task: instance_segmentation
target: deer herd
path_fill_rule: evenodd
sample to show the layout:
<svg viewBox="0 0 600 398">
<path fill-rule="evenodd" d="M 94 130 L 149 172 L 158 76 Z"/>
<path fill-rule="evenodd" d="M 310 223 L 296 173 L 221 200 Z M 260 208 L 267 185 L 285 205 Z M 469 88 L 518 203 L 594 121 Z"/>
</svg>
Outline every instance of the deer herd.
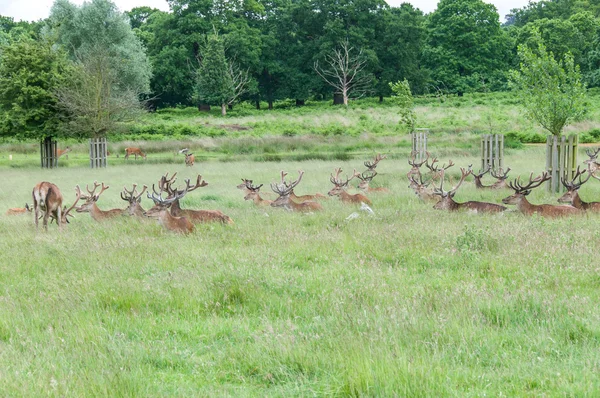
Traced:
<svg viewBox="0 0 600 398">
<path fill-rule="evenodd" d="M 78 184 L 75 188 L 76 197 L 70 208 L 63 204 L 63 195 L 55 184 L 48 182 L 40 182 L 32 190 L 33 207 L 26 204 L 24 208 L 12 208 L 7 211 L 7 215 L 34 213 L 34 221 L 37 228 L 40 218 L 46 230 L 50 221 L 55 221 L 60 229 L 70 221 L 72 209 L 77 213 L 89 213 L 93 220 L 99 222 L 124 215 L 141 218 L 153 218 L 168 231 L 187 234 L 193 232 L 197 223 L 235 224 L 231 218 L 218 210 L 182 209 L 179 201 L 189 193 L 208 184 L 199 174 L 193 184 L 188 178 L 181 187 L 177 185 L 176 173 L 170 176 L 167 172 L 152 187 L 152 193 L 145 184 L 139 192 L 137 183 L 130 188 L 124 187 L 120 194 L 121 199 L 129 204 L 126 208 L 103 210 L 98 205 L 99 198 L 110 187 L 103 182 L 94 182 L 91 189 L 87 184 L 85 194 Z M 457 183 L 447 192 L 444 188 L 445 180 L 452 180 L 446 176 L 446 171 L 455 165 L 452 161 L 440 166 L 437 158 L 426 152 L 426 158 L 420 162 L 416 161 L 416 153 L 412 153 L 408 162 L 411 167 L 407 175 L 411 188 L 421 201 L 433 204 L 434 209 L 452 211 L 464 209 L 479 213 L 499 213 L 508 209 L 501 204 L 476 201 L 456 202 L 453 198 L 468 176 L 473 176 L 475 189 L 496 190 L 512 189 L 515 193 L 502 199 L 503 205 L 516 205 L 516 210 L 526 215 L 537 214 L 544 217 L 559 217 L 600 210 L 600 202 L 585 202 L 579 196 L 578 189 L 592 178 L 600 180 L 595 174 L 600 168 L 597 158 L 600 148 L 594 151 L 587 150 L 589 159 L 584 162 L 585 168 L 578 167 L 572 179 L 560 179 L 567 192 L 558 199 L 559 204 L 532 204 L 526 199 L 532 190 L 550 179 L 547 171 L 535 177 L 532 172 L 525 183 L 518 177 L 507 183 L 510 168 L 473 171 L 471 166 L 460 168 L 461 176 Z M 322 202 L 330 197 L 338 197 L 341 203 L 359 205 L 372 205 L 371 199 L 365 195 L 390 192 L 386 187 L 371 187 L 370 183 L 377 175 L 376 166 L 387 156 L 378 154 L 373 160 L 364 162 L 366 171 L 343 175 L 342 168 L 336 168 L 330 175 L 330 181 L 333 187 L 326 195 L 319 193 L 298 196 L 295 192 L 305 173 L 299 169 L 297 178 L 292 181 L 286 179 L 288 173 L 281 170 L 278 181 L 270 184 L 271 190 L 278 196 L 274 199 L 261 196 L 260 189 L 265 184 L 255 185 L 253 180 L 245 179 L 236 187 L 244 192 L 244 200 L 251 201 L 256 207 L 267 206 L 305 213 L 318 212 L 324 210 Z M 155 204 L 146 211 L 141 204 L 144 193 Z M 350 183 L 355 177 L 360 181 L 357 186 L 358 193 L 349 193 Z M 488 173 L 497 181 L 486 186 L 481 179 Z M 194 162 L 193 155 L 185 151 L 187 165 Z M 421 173 L 424 164 L 429 171 Z"/>
</svg>

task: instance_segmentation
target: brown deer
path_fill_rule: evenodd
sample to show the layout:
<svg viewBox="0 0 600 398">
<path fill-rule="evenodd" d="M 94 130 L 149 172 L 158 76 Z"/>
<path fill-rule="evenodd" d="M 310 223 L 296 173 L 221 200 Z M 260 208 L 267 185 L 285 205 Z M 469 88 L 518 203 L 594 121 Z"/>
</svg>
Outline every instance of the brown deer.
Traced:
<svg viewBox="0 0 600 398">
<path fill-rule="evenodd" d="M 586 154 L 588 155 L 589 159 L 585 160 L 584 162 L 587 166 L 590 173 L 594 174 L 599 168 L 600 170 L 600 163 L 597 162 L 597 158 L 599 153 L 600 153 L 600 148 L 599 148 L 595 150 L 586 149 Z"/>
<path fill-rule="evenodd" d="M 434 209 L 442 210 L 455 211 L 465 209 L 477 212 L 478 213 L 496 213 L 505 211 L 506 207 L 497 204 L 485 202 L 471 201 L 461 203 L 455 202 L 453 198 L 456 192 L 468 175 L 473 171 L 461 167 L 461 178 L 457 185 L 447 192 L 443 190 L 443 185 L 444 179 L 442 173 L 440 188 L 435 187 L 435 194 L 441 197 L 440 201 L 434 205 Z"/>
<path fill-rule="evenodd" d="M 47 230 L 48 220 L 51 216 L 56 221 L 60 230 L 63 224 L 69 223 L 68 218 L 70 216 L 70 212 L 78 202 L 81 196 L 79 192 L 77 194 L 77 198 L 71 207 L 67 209 L 67 206 L 62 207 L 63 197 L 59 189 L 55 184 L 48 182 L 39 182 L 34 188 L 32 192 L 34 212 L 34 220 L 37 229 L 38 227 L 38 221 L 40 217 L 40 213 L 43 213 L 43 226 L 45 230 Z"/>
<path fill-rule="evenodd" d="M 86 184 L 87 195 L 81 193 L 80 197 L 86 201 L 76 209 L 77 213 L 89 212 L 92 218 L 93 219 L 98 222 L 123 215 L 124 210 L 120 209 L 113 209 L 105 211 L 101 210 L 97 205 L 97 201 L 102 193 L 110 187 L 103 184 L 99 184 L 94 180 L 94 187 L 92 191 Z M 96 189 L 101 186 L 100 192 L 96 194 Z M 77 187 L 77 188 L 79 192 L 79 187 Z"/>
<path fill-rule="evenodd" d="M 421 176 L 420 176 L 418 181 L 413 177 L 410 178 L 411 184 L 410 182 L 409 188 L 414 189 L 415 193 L 419 199 L 425 202 L 437 203 L 440 199 L 439 195 L 435 195 L 433 188 L 429 188 L 430 182 L 424 183 Z"/>
<path fill-rule="evenodd" d="M 342 171 L 341 167 L 334 170 L 336 171 L 335 177 L 332 173 L 330 179 L 332 184 L 334 184 L 334 188 L 328 192 L 328 196 L 338 196 L 343 203 L 359 204 L 364 203 L 372 206 L 371 200 L 365 196 L 359 193 L 352 195 L 347 193 L 346 190 L 348 187 L 348 183 L 358 174 L 355 169 L 351 178 L 346 177 L 346 181 L 342 181 L 339 176 Z"/>
<path fill-rule="evenodd" d="M 219 222 L 226 224 L 234 224 L 233 220 L 228 216 L 218 210 L 200 210 L 182 209 L 180 206 L 179 198 L 170 204 L 171 212 L 172 215 L 177 217 L 184 216 L 192 222 L 196 223 Z M 175 173 L 168 179 L 168 173 L 160 179 L 159 186 L 161 191 L 167 192 L 169 198 L 177 196 L 182 191 L 172 187 L 176 180 L 175 178 L 177 173 Z M 190 180 L 186 180 L 186 193 L 190 192 L 198 188 L 203 187 L 208 185 L 208 183 L 202 179 L 202 175 L 198 175 L 196 183 L 193 187 L 189 183 Z"/>
<path fill-rule="evenodd" d="M 411 153 L 411 160 L 408 160 L 409 165 L 411 165 L 411 169 L 410 170 L 407 174 L 407 178 L 410 180 L 411 177 L 417 177 L 421 175 L 420 169 L 428 160 L 430 155 L 427 151 L 426 154 L 427 155 L 426 159 L 421 162 L 416 162 L 416 156 L 417 152 L 413 151 Z"/>
<path fill-rule="evenodd" d="M 133 184 L 132 190 L 128 191 L 124 185 L 121 195 L 121 199 L 128 202 L 128 208 L 124 211 L 123 215 L 135 216 L 139 217 L 143 217 L 144 210 L 141 205 L 141 198 L 143 194 L 147 189 L 147 185 L 143 185 L 141 193 L 137 194 L 137 189 L 136 191 L 137 184 Z"/>
<path fill-rule="evenodd" d="M 242 183 L 237 185 L 236 188 L 242 190 L 246 194 L 250 192 L 249 188 L 248 190 L 248 185 L 252 185 L 253 181 L 254 180 L 243 179 L 242 177 Z"/>
<path fill-rule="evenodd" d="M 384 187 L 378 187 L 374 188 L 370 187 L 370 183 L 377 174 L 377 172 L 373 171 L 366 171 L 361 174 L 356 175 L 362 181 L 358 184 L 357 188 L 369 193 L 373 192 L 378 193 L 390 193 L 389 189 Z"/>
<path fill-rule="evenodd" d="M 284 182 L 283 179 L 284 175 L 282 171 L 282 184 L 271 183 L 272 190 L 280 196 L 270 204 L 273 207 L 282 207 L 286 210 L 300 212 L 308 212 L 319 211 L 323 209 L 322 205 L 316 202 L 312 201 L 296 202 L 290 198 L 293 190 L 300 182 L 305 171 L 298 170 L 299 175 L 296 181 L 289 183 Z"/>
<path fill-rule="evenodd" d="M 485 174 L 490 173 L 491 169 L 492 168 L 488 166 L 487 170 L 481 171 L 480 169 L 479 173 L 476 173 L 471 170 L 471 166 L 470 164 L 469 169 L 471 172 L 471 174 L 474 178 L 475 187 L 478 189 L 492 189 L 492 185 L 483 185 L 481 181 L 481 180 Z"/>
<path fill-rule="evenodd" d="M 570 182 L 561 177 L 562 184 L 567 188 L 567 192 L 557 200 L 560 203 L 566 203 L 571 205 L 576 208 L 587 211 L 600 211 L 600 202 L 584 202 L 580 197 L 578 191 L 581 186 L 588 181 L 592 174 L 588 173 L 588 177 L 582 180 L 582 176 L 588 171 L 586 170 L 581 171 L 579 166 L 574 177 Z M 579 182 L 575 181 L 579 178 Z"/>
<path fill-rule="evenodd" d="M 145 216 L 158 219 L 158 222 L 166 229 L 173 232 L 187 234 L 194 232 L 194 225 L 185 217 L 177 217 L 172 215 L 169 211 L 169 207 L 176 201 L 180 200 L 187 192 L 187 190 L 177 191 L 177 194 L 171 197 L 172 198 L 163 199 L 160 193 L 157 193 L 154 184 L 153 187 L 153 194 L 147 193 L 147 197 L 154 201 L 155 205 L 147 211 L 143 213 Z"/>
<path fill-rule="evenodd" d="M 316 193 L 313 195 L 310 194 L 298 196 L 295 193 L 293 189 L 289 195 L 290 199 L 298 203 L 304 202 L 307 201 L 322 200 L 326 200 L 327 198 L 326 196 L 320 193 Z M 281 184 L 285 185 L 289 185 L 285 180 L 287 173 L 283 171 L 281 171 Z"/>
<path fill-rule="evenodd" d="M 380 161 L 387 158 L 387 155 L 377 154 L 374 159 L 373 161 L 365 161 L 364 164 L 366 168 L 367 166 L 368 171 L 372 171 L 371 172 L 375 171 L 375 169 Z"/>
<path fill-rule="evenodd" d="M 63 150 L 59 149 L 55 150 L 57 151 L 57 158 L 59 158 L 64 155 L 71 151 L 71 150 L 69 146 L 68 146 Z M 68 159 L 68 155 L 65 155 L 66 159 Z"/>
<path fill-rule="evenodd" d="M 195 161 L 195 157 L 194 157 L 193 153 L 185 153 L 185 162 L 186 166 L 193 166 Z"/>
<path fill-rule="evenodd" d="M 33 208 L 29 207 L 30 206 L 26 203 L 24 208 L 11 208 L 7 210 L 6 215 L 19 215 L 28 213 L 33 211 Z"/>
<path fill-rule="evenodd" d="M 510 170 L 510 167 L 504 172 L 502 168 L 500 168 L 496 171 L 497 170 L 491 170 L 491 175 L 498 180 L 489 187 L 492 189 L 506 189 L 510 188 L 506 182 L 508 174 L 511 169 Z"/>
<path fill-rule="evenodd" d="M 520 177 L 509 183 L 509 185 L 516 193 L 501 200 L 505 204 L 516 205 L 518 210 L 525 215 L 531 216 L 536 213 L 544 217 L 559 217 L 578 214 L 582 213 L 582 211 L 572 206 L 566 205 L 552 205 L 548 204 L 536 205 L 532 204 L 527 200 L 526 196 L 530 194 L 532 189 L 541 185 L 542 183 L 551 179 L 550 175 L 546 171 L 534 179 L 533 177 L 533 173 L 531 173 L 527 185 L 523 186 L 520 181 Z"/>
<path fill-rule="evenodd" d="M 444 164 L 441 168 L 435 165 L 438 161 L 439 160 L 435 157 L 432 159 L 431 166 L 427 160 L 425 164 L 427 168 L 431 171 L 431 181 L 437 181 L 441 178 L 440 177 L 444 175 L 446 170 L 454 166 L 455 165 L 452 160 L 449 160 L 449 161 L 448 165 Z M 429 157 L 430 153 L 427 153 L 428 157 Z"/>
<path fill-rule="evenodd" d="M 142 157 L 144 159 L 146 159 L 146 155 L 140 148 L 134 147 L 127 147 L 129 148 L 125 148 L 125 159 L 128 159 L 130 155 L 134 155 L 135 156 L 135 160 L 137 160 L 138 155 Z"/>
<path fill-rule="evenodd" d="M 247 188 L 249 192 L 247 194 L 244 198 L 244 200 L 252 200 L 255 205 L 260 206 L 270 206 L 273 201 L 271 200 L 266 200 L 261 197 L 259 193 L 260 189 L 263 185 L 264 184 L 262 184 L 258 186 L 253 186 L 250 181 L 250 183 L 248 183 Z"/>
</svg>

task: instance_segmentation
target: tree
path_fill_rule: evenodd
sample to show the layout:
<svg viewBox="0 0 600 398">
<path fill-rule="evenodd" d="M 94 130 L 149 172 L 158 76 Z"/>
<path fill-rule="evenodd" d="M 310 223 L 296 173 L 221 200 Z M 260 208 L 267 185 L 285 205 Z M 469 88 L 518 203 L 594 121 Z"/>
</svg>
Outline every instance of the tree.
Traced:
<svg viewBox="0 0 600 398">
<path fill-rule="evenodd" d="M 325 57 L 326 68 L 319 66 L 319 62 L 315 60 L 314 68 L 317 73 L 326 83 L 334 88 L 337 94 L 341 94 L 343 98 L 343 104 L 348 107 L 348 100 L 350 95 L 361 96 L 365 94 L 371 80 L 369 75 L 362 73 L 366 63 L 361 50 L 356 51 L 346 39 L 340 43 L 339 47 Z"/>
<path fill-rule="evenodd" d="M 414 110 L 414 103 L 409 83 L 405 78 L 403 81 L 399 81 L 395 83 L 389 83 L 390 89 L 394 94 L 392 98 L 396 103 L 400 109 L 399 113 L 401 117 L 400 123 L 405 125 L 408 131 L 412 133 L 414 131 L 416 123 L 416 113 Z"/>
<path fill-rule="evenodd" d="M 548 52 L 541 38 L 538 33 L 537 38 L 537 47 L 536 51 L 525 45 L 519 45 L 519 55 L 521 62 L 519 71 L 513 70 L 510 76 L 510 84 L 517 94 L 528 118 L 537 123 L 552 134 L 559 136 L 566 125 L 581 118 L 586 112 L 585 104 L 586 92 L 585 86 L 582 82 L 579 67 L 575 65 L 572 54 L 567 53 L 561 61 L 557 61 L 551 52 Z"/>
</svg>

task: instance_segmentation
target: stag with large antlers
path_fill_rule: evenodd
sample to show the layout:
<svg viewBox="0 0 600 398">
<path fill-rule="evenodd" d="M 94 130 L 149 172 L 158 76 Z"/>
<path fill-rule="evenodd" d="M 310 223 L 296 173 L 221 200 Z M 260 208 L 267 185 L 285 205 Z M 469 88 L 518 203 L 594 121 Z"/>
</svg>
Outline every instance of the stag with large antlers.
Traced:
<svg viewBox="0 0 600 398">
<path fill-rule="evenodd" d="M 600 163 L 597 162 L 597 158 L 599 153 L 600 153 L 600 148 L 599 148 L 595 150 L 586 149 L 586 154 L 588 155 L 589 159 L 585 160 L 584 162 L 587 166 L 589 171 L 593 174 L 594 173 L 599 169 L 600 169 Z"/>
<path fill-rule="evenodd" d="M 533 179 L 533 173 L 530 174 L 529 181 L 526 185 L 521 184 L 520 177 L 510 182 L 509 185 L 515 192 L 514 194 L 501 200 L 505 204 L 516 205 L 518 210 L 524 214 L 530 216 L 536 213 L 544 217 L 558 217 L 572 215 L 581 213 L 581 210 L 569 205 L 552 205 L 548 204 L 536 205 L 532 204 L 527 200 L 526 196 L 530 194 L 532 189 L 536 188 L 546 181 L 552 179 L 546 171 L 539 176 Z"/>
<path fill-rule="evenodd" d="M 582 176 L 589 171 L 585 170 L 581 171 L 579 166 L 574 177 L 570 182 L 561 177 L 561 181 L 567 190 L 565 194 L 558 199 L 558 203 L 566 203 L 571 205 L 576 208 L 587 211 L 600 211 L 600 202 L 584 202 L 580 197 L 578 191 L 581 186 L 588 181 L 592 174 L 588 173 L 588 177 L 582 180 Z"/>
<path fill-rule="evenodd" d="M 299 175 L 296 181 L 289 183 L 285 182 L 284 178 L 286 174 L 282 171 L 282 184 L 272 183 L 271 186 L 272 190 L 280 196 L 270 204 L 273 207 L 281 207 L 291 211 L 308 212 L 319 211 L 323 209 L 322 205 L 313 201 L 305 201 L 298 203 L 291 199 L 291 195 L 294 189 L 300 182 L 305 171 L 298 170 Z"/>
<path fill-rule="evenodd" d="M 79 191 L 77 191 L 77 198 L 71 207 L 67 209 L 67 206 L 62 207 L 63 197 L 59 189 L 55 184 L 48 182 L 39 182 L 34 188 L 32 192 L 34 211 L 34 220 L 37 229 L 38 227 L 38 221 L 40 217 L 40 213 L 43 213 L 43 226 L 47 231 L 48 221 L 49 218 L 56 220 L 60 230 L 63 224 L 69 223 L 68 218 L 70 216 L 70 212 L 78 202 L 81 196 Z"/>
<path fill-rule="evenodd" d="M 416 162 L 416 156 L 417 152 L 413 151 L 411 153 L 411 159 L 407 161 L 411 167 L 411 168 L 407 174 L 407 178 L 410 180 L 411 177 L 417 177 L 421 176 L 420 168 L 427 162 L 430 156 L 430 155 L 427 151 L 426 154 L 427 155 L 426 159 L 421 162 Z"/>
<path fill-rule="evenodd" d="M 424 202 L 436 203 L 440 200 L 439 196 L 435 194 L 433 188 L 430 188 L 429 186 L 431 182 L 424 183 L 421 176 L 419 176 L 419 182 L 413 177 L 410 178 L 410 183 L 409 188 L 413 189 L 418 198 Z"/>
<path fill-rule="evenodd" d="M 497 181 L 490 186 L 491 189 L 506 189 L 510 188 L 507 183 L 506 181 L 508 177 L 508 174 L 510 170 L 511 170 L 509 166 L 504 172 L 502 168 L 500 168 L 497 170 L 491 170 L 491 174 Z"/>
<path fill-rule="evenodd" d="M 365 196 L 359 193 L 353 195 L 348 193 L 347 194 L 348 183 L 359 174 L 354 169 L 352 177 L 348 178 L 346 175 L 346 181 L 342 181 L 339 176 L 343 170 L 340 167 L 335 170 L 335 176 L 331 174 L 330 180 L 333 185 L 334 183 L 334 188 L 329 191 L 328 194 L 330 196 L 338 196 L 343 203 L 358 204 L 364 203 L 372 206 L 371 200 Z"/>
<path fill-rule="evenodd" d="M 93 190 L 90 190 L 88 185 L 86 185 L 87 194 L 81 194 L 80 197 L 86 201 L 75 210 L 79 213 L 89 212 L 93 219 L 98 222 L 102 221 L 122 215 L 125 212 L 121 209 L 113 209 L 105 211 L 101 210 L 97 205 L 97 202 L 102 193 L 109 188 L 109 186 L 105 186 L 103 181 L 100 185 L 95 180 Z M 101 187 L 100 193 L 96 193 L 97 187 Z"/>
<path fill-rule="evenodd" d="M 170 204 L 170 206 L 172 215 L 177 217 L 181 216 L 185 216 L 192 222 L 196 223 L 219 222 L 226 224 L 234 224 L 233 220 L 228 216 L 218 210 L 201 210 L 181 209 L 179 199 L 177 199 Z M 166 192 L 168 195 L 168 199 L 176 196 L 183 191 L 172 187 L 176 179 L 176 172 L 168 179 L 168 173 L 160 179 L 159 188 L 162 192 Z M 201 175 L 198 175 L 195 185 L 190 185 L 189 180 L 186 180 L 186 193 L 193 191 L 198 188 L 208 186 L 207 182 L 203 180 Z"/>
<path fill-rule="evenodd" d="M 251 182 L 247 183 L 247 187 L 248 191 L 247 195 L 244 198 L 244 200 L 252 200 L 256 206 L 270 206 L 273 201 L 271 200 L 266 200 L 261 197 L 259 193 L 261 188 L 263 184 L 257 186 L 253 186 Z"/>
<path fill-rule="evenodd" d="M 365 161 L 364 164 L 366 168 L 367 166 L 368 171 L 374 172 L 376 170 L 375 169 L 380 161 L 387 158 L 387 155 L 377 154 L 374 159 L 373 161 Z"/>
<path fill-rule="evenodd" d="M 133 184 L 132 190 L 128 191 L 124 185 L 121 195 L 121 199 L 128 202 L 128 207 L 125 211 L 124 214 L 131 216 L 143 217 L 144 210 L 141 205 L 141 199 L 144 192 L 146 191 L 147 187 L 145 184 L 140 194 L 137 193 L 137 184 Z"/>
<path fill-rule="evenodd" d="M 437 157 L 432 158 L 431 166 L 429 163 L 426 158 L 426 162 L 425 164 L 427 168 L 431 171 L 431 181 L 437 181 L 444 175 L 446 170 L 454 166 L 453 160 L 449 160 L 448 165 L 445 164 L 440 167 L 436 166 L 436 164 L 438 161 Z M 429 159 L 430 154 L 428 153 L 427 154 Z"/>
<path fill-rule="evenodd" d="M 357 178 L 361 180 L 357 188 L 362 190 L 368 193 L 374 192 L 379 193 L 388 193 L 390 189 L 383 187 L 378 187 L 374 188 L 369 186 L 372 180 L 378 173 L 374 171 L 366 171 L 357 175 Z"/>
<path fill-rule="evenodd" d="M 172 215 L 169 211 L 169 207 L 176 201 L 180 200 L 188 192 L 186 189 L 179 191 L 169 198 L 165 199 L 162 198 L 161 193 L 157 193 L 153 183 L 153 194 L 147 193 L 147 197 L 153 200 L 155 204 L 154 206 L 144 213 L 145 216 L 157 219 L 159 223 L 167 230 L 178 233 L 188 234 L 194 231 L 194 225 L 185 217 L 177 217 Z"/>
<path fill-rule="evenodd" d="M 443 191 L 443 185 L 444 179 L 442 174 L 440 188 L 435 188 L 435 194 L 441 197 L 440 201 L 434 205 L 434 209 L 453 211 L 457 211 L 463 209 L 467 209 L 479 213 L 496 213 L 505 211 L 506 207 L 497 204 L 485 202 L 471 201 L 460 203 L 454 201 L 454 195 L 465 179 L 473 171 L 469 169 L 461 168 L 461 180 L 449 191 Z"/>
<path fill-rule="evenodd" d="M 326 196 L 318 192 L 313 195 L 309 194 L 298 196 L 295 193 L 293 188 L 289 195 L 290 199 L 297 203 L 301 203 L 306 201 L 325 200 L 328 198 Z M 286 171 L 281 170 L 281 184 L 288 186 L 290 185 L 284 180 L 287 175 Z"/>
</svg>

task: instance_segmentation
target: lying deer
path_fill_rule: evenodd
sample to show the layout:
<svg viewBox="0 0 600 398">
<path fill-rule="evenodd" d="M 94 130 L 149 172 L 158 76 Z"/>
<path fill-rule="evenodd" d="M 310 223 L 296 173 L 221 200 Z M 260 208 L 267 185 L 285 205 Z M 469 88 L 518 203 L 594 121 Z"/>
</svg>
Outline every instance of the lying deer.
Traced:
<svg viewBox="0 0 600 398">
<path fill-rule="evenodd" d="M 491 185 L 491 189 L 506 189 L 510 188 L 506 182 L 508 174 L 511 169 L 509 168 L 508 167 L 505 173 L 502 168 L 500 168 L 496 171 L 497 170 L 491 170 L 491 174 L 497 181 Z"/>
<path fill-rule="evenodd" d="M 135 156 L 135 160 L 137 160 L 138 155 L 145 159 L 146 159 L 146 154 L 142 152 L 143 151 L 139 148 L 135 147 L 127 147 L 129 148 L 125 148 L 125 159 L 128 159 L 130 155 L 134 154 L 133 155 Z"/>
<path fill-rule="evenodd" d="M 157 193 L 153 184 L 153 194 L 147 193 L 147 197 L 154 201 L 155 205 L 147 211 L 143 213 L 145 216 L 158 219 L 159 224 L 163 226 L 167 230 L 178 233 L 188 234 L 194 231 L 194 226 L 185 216 L 179 217 L 174 216 L 169 212 L 169 208 L 175 201 L 179 201 L 188 191 L 185 189 L 181 191 L 177 191 L 178 193 L 170 198 L 163 199 L 160 193 Z"/>
<path fill-rule="evenodd" d="M 298 196 L 295 194 L 293 188 L 291 192 L 289 195 L 290 199 L 298 203 L 304 202 L 307 201 L 312 201 L 317 200 L 326 199 L 328 198 L 324 195 L 320 193 L 316 193 L 313 195 L 310 194 Z M 281 171 L 281 184 L 285 185 L 289 185 L 288 184 L 285 180 L 287 173 L 283 171 Z"/>
<path fill-rule="evenodd" d="M 79 186 L 77 187 L 78 193 L 85 202 L 76 209 L 77 213 L 89 212 L 92 218 L 93 219 L 98 222 L 119 216 L 120 216 L 125 212 L 121 209 L 113 209 L 105 211 L 101 210 L 97 205 L 97 201 L 101 195 L 110 186 L 105 186 L 103 182 L 99 184 L 94 180 L 94 188 L 90 192 L 89 186 L 86 185 L 87 195 L 80 194 Z M 101 186 L 100 192 L 96 194 L 96 189 Z"/>
<path fill-rule="evenodd" d="M 259 193 L 260 189 L 263 185 L 263 184 L 254 187 L 251 183 L 247 183 L 247 187 L 248 191 L 247 195 L 244 198 L 244 200 L 252 200 L 256 206 L 270 206 L 273 201 L 271 200 L 266 200 L 261 197 Z"/>
<path fill-rule="evenodd" d="M 233 220 L 228 216 L 218 210 L 201 210 L 181 209 L 179 200 L 175 200 L 170 205 L 172 215 L 177 217 L 181 216 L 185 216 L 192 222 L 196 223 L 219 222 L 226 224 L 234 224 Z M 160 179 L 159 186 L 161 192 L 167 192 L 169 198 L 177 196 L 181 192 L 172 186 L 175 181 L 176 174 L 175 172 L 169 180 L 168 173 Z M 202 179 L 202 175 L 198 175 L 196 183 L 193 187 L 187 184 L 186 193 L 193 191 L 198 188 L 203 187 L 208 185 L 208 183 Z"/>
<path fill-rule="evenodd" d="M 544 217 L 558 217 L 578 214 L 582 214 L 582 211 L 572 206 L 566 205 L 552 205 L 548 204 L 536 205 L 532 204 L 527 200 L 526 196 L 530 194 L 532 189 L 538 187 L 544 182 L 550 180 L 550 177 L 546 171 L 539 176 L 533 179 L 533 173 L 531 173 L 527 185 L 523 186 L 520 181 L 520 177 L 509 183 L 509 185 L 515 192 L 514 194 L 501 200 L 505 204 L 516 205 L 518 210 L 524 214 L 530 216 L 536 213 Z"/>
<path fill-rule="evenodd" d="M 143 217 L 145 211 L 141 205 L 141 198 L 143 194 L 147 189 L 147 185 L 143 185 L 141 193 L 137 194 L 137 189 L 136 191 L 137 184 L 133 184 L 132 190 L 128 191 L 124 185 L 121 195 L 121 199 L 128 202 L 128 207 L 123 214 L 124 215 Z"/>
<path fill-rule="evenodd" d="M 287 184 L 283 179 L 284 176 L 282 171 L 282 183 L 278 184 L 272 182 L 271 186 L 272 190 L 280 196 L 270 204 L 273 207 L 282 207 L 290 211 L 306 212 L 319 211 L 323 209 L 322 205 L 316 202 L 312 201 L 295 202 L 295 201 L 291 199 L 291 194 L 293 190 L 300 182 L 305 171 L 298 170 L 299 175 L 296 181 Z"/>
<path fill-rule="evenodd" d="M 411 160 L 408 160 L 409 165 L 411 165 L 411 168 L 407 174 L 407 178 L 410 180 L 411 177 L 416 177 L 421 176 L 420 168 L 428 161 L 430 155 L 427 151 L 426 153 L 427 155 L 426 159 L 421 162 L 416 162 L 416 154 L 418 154 L 415 151 L 411 152 Z"/>
<path fill-rule="evenodd" d="M 383 193 L 390 193 L 389 189 L 384 187 L 378 187 L 374 188 L 370 187 L 370 183 L 377 174 L 377 172 L 373 171 L 366 171 L 361 174 L 356 175 L 362 181 L 358 184 L 357 188 L 362 190 L 368 193 L 372 192 Z"/>
<path fill-rule="evenodd" d="M 600 169 L 600 163 L 597 162 L 597 158 L 599 153 L 600 153 L 600 148 L 599 148 L 595 150 L 589 150 L 591 149 L 586 150 L 586 154 L 588 155 L 589 159 L 585 160 L 584 162 L 587 166 L 589 171 L 593 174 L 594 173 L 599 169 Z"/>
<path fill-rule="evenodd" d="M 473 171 L 461 167 L 461 178 L 457 185 L 447 192 L 443 190 L 443 185 L 444 179 L 442 173 L 440 188 L 434 188 L 435 194 L 441 197 L 440 201 L 434 205 L 434 209 L 442 210 L 455 211 L 463 209 L 466 209 L 474 211 L 478 213 L 496 213 L 505 211 L 506 207 L 497 204 L 485 202 L 471 201 L 461 203 L 455 202 L 453 198 L 456 192 L 466 178 Z"/>
<path fill-rule="evenodd" d="M 492 189 L 492 185 L 483 185 L 481 181 L 481 180 L 483 176 L 491 171 L 491 167 L 488 166 L 487 170 L 481 171 L 480 169 L 479 173 L 476 173 L 471 170 L 471 173 L 474 178 L 475 187 L 478 189 Z M 469 168 L 470 170 L 471 166 L 470 164 Z"/>
<path fill-rule="evenodd" d="M 75 201 L 71 207 L 67 209 L 67 206 L 62 207 L 63 197 L 59 189 L 55 184 L 47 182 L 39 182 L 34 188 L 32 192 L 34 212 L 35 213 L 34 218 L 36 228 L 38 228 L 38 221 L 40 217 L 40 213 L 43 213 L 43 226 L 45 230 L 47 230 L 48 220 L 51 217 L 56 220 L 60 230 L 64 224 L 69 223 L 68 218 L 70 216 L 70 212 L 78 202 L 80 198 L 79 192 Z"/>
<path fill-rule="evenodd" d="M 562 178 L 561 179 L 562 184 L 567 188 L 567 192 L 557 200 L 560 203 L 567 203 L 578 209 L 589 211 L 600 211 L 600 202 L 584 202 L 580 197 L 578 191 L 581 186 L 588 181 L 592 174 L 588 173 L 588 177 L 582 180 L 582 176 L 588 171 L 586 170 L 581 171 L 579 166 L 574 177 L 570 182 L 569 182 Z M 578 183 L 575 181 L 579 179 Z"/>
<path fill-rule="evenodd" d="M 375 169 L 380 161 L 387 158 L 387 155 L 377 154 L 374 159 L 373 161 L 365 161 L 364 164 L 366 168 L 367 166 L 368 171 L 374 172 L 376 170 Z"/>
<path fill-rule="evenodd" d="M 432 159 L 431 166 L 427 160 L 425 164 L 427 168 L 431 171 L 431 181 L 437 181 L 441 178 L 440 177 L 444 175 L 446 170 L 454 166 L 453 160 L 449 160 L 449 161 L 448 165 L 444 164 L 441 168 L 435 165 L 438 161 L 439 160 L 435 157 Z M 430 157 L 430 153 L 427 153 L 428 158 Z"/>
<path fill-rule="evenodd" d="M 419 182 L 413 177 L 410 178 L 411 183 L 408 187 L 414 190 L 416 195 L 421 200 L 425 202 L 437 203 L 440 199 L 439 195 L 435 195 L 433 188 L 429 188 L 430 182 L 424 183 L 421 176 L 419 176 Z"/>
<path fill-rule="evenodd" d="M 191 153 L 185 153 L 185 162 L 186 166 L 190 166 L 190 167 L 194 165 L 195 159 L 194 155 Z"/>
<path fill-rule="evenodd" d="M 28 213 L 33 211 L 33 208 L 29 207 L 30 206 L 26 203 L 24 208 L 11 208 L 7 210 L 6 215 L 19 215 Z"/>
<path fill-rule="evenodd" d="M 372 205 L 371 200 L 365 196 L 359 193 L 352 195 L 347 193 L 346 190 L 348 188 L 348 184 L 353 178 L 357 176 L 356 170 L 354 170 L 352 177 L 348 178 L 347 176 L 345 181 L 343 181 L 338 177 L 342 171 L 341 167 L 340 168 L 335 169 L 335 176 L 331 174 L 330 180 L 333 185 L 334 183 L 334 188 L 329 191 L 328 194 L 330 196 L 338 196 L 343 203 L 359 204 L 364 203 Z"/>
</svg>

